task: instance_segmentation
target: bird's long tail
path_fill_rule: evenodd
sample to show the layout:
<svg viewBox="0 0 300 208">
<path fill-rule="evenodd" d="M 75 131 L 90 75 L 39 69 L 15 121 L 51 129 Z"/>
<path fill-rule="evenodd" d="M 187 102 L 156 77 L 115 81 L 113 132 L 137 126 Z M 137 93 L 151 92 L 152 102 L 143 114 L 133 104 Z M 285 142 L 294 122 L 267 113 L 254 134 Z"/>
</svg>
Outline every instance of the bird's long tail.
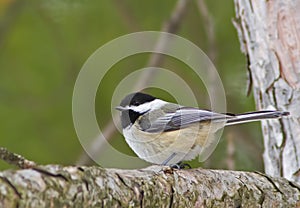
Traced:
<svg viewBox="0 0 300 208">
<path fill-rule="evenodd" d="M 289 115 L 289 112 L 273 111 L 255 111 L 257 112 L 242 113 L 244 114 L 229 115 L 232 117 L 227 118 L 226 124 L 224 125 L 232 125 L 236 124 L 249 122 L 262 120 L 267 119 L 278 119 Z"/>
</svg>

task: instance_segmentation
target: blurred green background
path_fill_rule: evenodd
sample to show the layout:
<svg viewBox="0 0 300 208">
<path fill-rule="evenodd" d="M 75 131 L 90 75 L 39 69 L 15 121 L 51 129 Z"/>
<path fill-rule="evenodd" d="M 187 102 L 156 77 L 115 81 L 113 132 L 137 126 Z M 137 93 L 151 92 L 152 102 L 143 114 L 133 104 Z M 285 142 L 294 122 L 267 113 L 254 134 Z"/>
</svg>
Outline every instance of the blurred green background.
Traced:
<svg viewBox="0 0 300 208">
<path fill-rule="evenodd" d="M 160 1 L 116 0 L 108 1 L 58 0 L 34 1 L 0 0 L 0 88 L 0 145 L 41 164 L 50 164 L 54 163 L 70 165 L 75 164 L 82 154 L 83 150 L 78 140 L 73 126 L 72 115 L 72 93 L 76 78 L 83 64 L 92 53 L 102 45 L 115 38 L 133 32 L 151 30 L 159 31 L 164 23 L 168 20 L 177 1 L 171 0 Z M 246 61 L 240 50 L 237 34 L 232 22 L 235 15 L 233 1 L 206 1 L 207 8 L 213 21 L 214 35 L 215 40 L 212 45 L 207 32 L 207 22 L 195 0 L 188 4 L 186 13 L 176 34 L 181 36 L 193 42 L 209 54 L 213 47 L 214 55 L 213 62 L 218 70 L 224 85 L 227 99 L 228 112 L 239 113 L 256 109 L 252 96 L 246 98 L 247 78 Z M 250 123 L 226 128 L 215 152 L 205 163 L 198 163 L 196 159 L 190 163 L 193 167 L 198 167 L 246 170 L 263 170 L 262 157 L 263 148 L 261 132 L 259 123 Z M 103 128 L 111 118 L 110 110 L 112 93 L 122 78 L 137 69 L 145 67 L 150 54 L 141 54 L 124 59 L 111 69 L 99 86 L 106 91 L 98 95 L 96 101 L 96 111 L 100 127 Z M 200 104 L 207 109 L 206 93 L 202 83 L 195 79 L 192 72 L 180 62 L 167 57 L 162 66 L 173 71 L 186 80 L 194 91 Z M 110 142 L 120 151 L 134 155 L 125 142 L 121 134 L 116 133 Z M 150 90 L 154 95 L 172 101 L 172 97 L 158 90 Z M 1 169 L 12 168 L 1 161 Z M 114 156 L 104 155 L 108 160 Z"/>
</svg>

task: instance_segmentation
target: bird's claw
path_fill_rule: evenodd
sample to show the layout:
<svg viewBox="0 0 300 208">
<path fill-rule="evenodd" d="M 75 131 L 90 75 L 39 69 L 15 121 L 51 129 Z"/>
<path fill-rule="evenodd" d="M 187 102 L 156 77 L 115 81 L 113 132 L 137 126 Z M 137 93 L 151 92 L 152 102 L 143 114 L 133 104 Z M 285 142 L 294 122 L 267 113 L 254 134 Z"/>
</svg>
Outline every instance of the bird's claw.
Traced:
<svg viewBox="0 0 300 208">
<path fill-rule="evenodd" d="M 180 169 L 178 170 L 183 169 L 187 169 L 185 168 L 190 169 L 192 168 L 189 164 L 180 162 L 179 163 L 171 165 L 169 166 L 174 169 Z"/>
</svg>

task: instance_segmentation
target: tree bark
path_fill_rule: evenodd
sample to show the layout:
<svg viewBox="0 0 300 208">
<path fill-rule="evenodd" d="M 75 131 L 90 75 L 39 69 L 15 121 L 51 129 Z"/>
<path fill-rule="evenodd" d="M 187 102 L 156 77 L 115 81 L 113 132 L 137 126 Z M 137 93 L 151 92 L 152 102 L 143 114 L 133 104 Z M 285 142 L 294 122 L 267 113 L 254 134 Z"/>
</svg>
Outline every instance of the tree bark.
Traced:
<svg viewBox="0 0 300 208">
<path fill-rule="evenodd" d="M 241 172 L 237 171 L 211 170 L 200 169 L 176 170 L 160 166 L 151 166 L 145 169 L 135 170 L 104 169 L 99 167 L 65 167 L 54 165 L 40 166 L 34 169 L 12 170 L 4 171 L 0 173 L 0 206 L 3 207 L 276 207 L 293 207 L 300 206 L 300 187 L 297 185 L 283 178 L 273 178 L 260 173 Z"/>
<path fill-rule="evenodd" d="M 268 175 L 287 178 L 296 182 L 300 182 L 300 75 L 300 2 L 293 0 L 264 0 L 260 1 L 254 0 L 235 0 L 236 17 L 235 24 L 238 30 L 242 50 L 245 54 L 248 60 L 250 77 L 253 84 L 254 95 L 258 109 L 277 109 L 290 112 L 291 116 L 289 118 L 276 121 L 263 121 L 262 126 L 265 150 L 263 155 L 264 159 L 265 171 Z"/>
</svg>

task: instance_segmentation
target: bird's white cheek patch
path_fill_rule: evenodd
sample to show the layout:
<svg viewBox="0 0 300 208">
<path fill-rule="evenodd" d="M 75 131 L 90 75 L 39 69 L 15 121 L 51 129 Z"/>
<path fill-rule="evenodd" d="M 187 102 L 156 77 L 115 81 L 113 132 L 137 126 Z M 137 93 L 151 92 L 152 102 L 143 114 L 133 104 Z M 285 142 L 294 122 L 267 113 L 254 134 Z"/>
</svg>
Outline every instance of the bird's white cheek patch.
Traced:
<svg viewBox="0 0 300 208">
<path fill-rule="evenodd" d="M 132 106 L 127 108 L 137 112 L 142 113 L 144 113 L 150 110 L 153 110 L 161 108 L 162 106 L 166 104 L 166 102 L 159 99 L 156 99 L 152 101 L 147 103 L 142 104 L 138 106 Z"/>
</svg>

